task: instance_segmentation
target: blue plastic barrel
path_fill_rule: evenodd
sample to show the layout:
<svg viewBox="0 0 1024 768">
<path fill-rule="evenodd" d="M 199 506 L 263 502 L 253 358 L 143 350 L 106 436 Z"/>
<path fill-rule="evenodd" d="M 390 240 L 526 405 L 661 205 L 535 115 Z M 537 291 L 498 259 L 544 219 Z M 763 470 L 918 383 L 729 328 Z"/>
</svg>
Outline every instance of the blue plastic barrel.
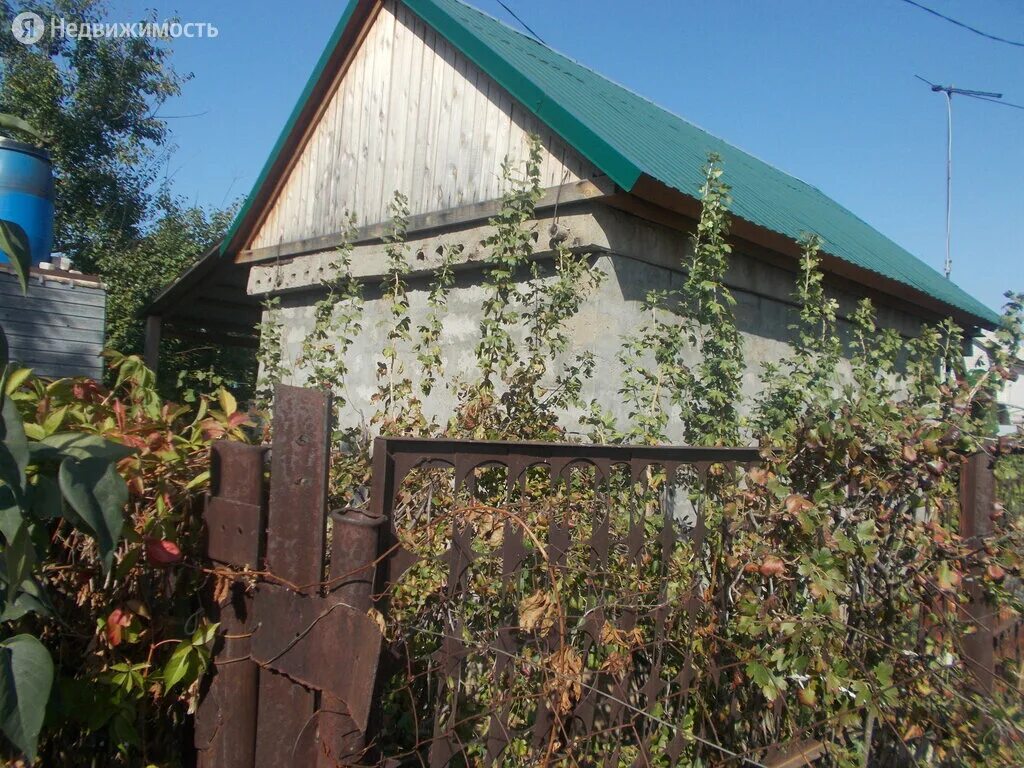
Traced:
<svg viewBox="0 0 1024 768">
<path fill-rule="evenodd" d="M 49 153 L 45 150 L 7 138 L 0 138 L 0 219 L 13 221 L 23 228 L 29 239 L 32 263 L 36 264 L 49 259 L 53 237 L 54 205 L 54 183 Z M 0 261 L 8 261 L 7 255 L 0 251 Z"/>
</svg>

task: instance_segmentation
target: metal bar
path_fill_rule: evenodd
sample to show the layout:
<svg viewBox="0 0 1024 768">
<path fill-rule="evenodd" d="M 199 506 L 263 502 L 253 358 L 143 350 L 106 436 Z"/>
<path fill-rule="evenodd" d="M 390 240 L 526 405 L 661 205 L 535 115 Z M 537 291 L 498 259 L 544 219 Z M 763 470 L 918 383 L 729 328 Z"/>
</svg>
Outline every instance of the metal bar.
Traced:
<svg viewBox="0 0 1024 768">
<path fill-rule="evenodd" d="M 373 607 L 379 567 L 377 562 L 381 546 L 381 527 L 388 521 L 382 517 L 373 517 L 359 510 L 354 509 L 331 513 L 332 539 L 328 594 L 328 602 L 341 601 L 352 609 L 366 613 Z M 352 707 L 368 708 L 373 705 L 373 684 L 365 697 L 371 701 L 344 701 L 325 692 L 322 698 L 319 737 L 322 747 L 318 755 L 318 768 L 330 768 L 362 758 L 367 745 L 367 734 L 364 729 L 368 718 L 352 718 Z M 369 659 L 370 653 L 379 651 L 379 644 L 363 653 L 350 648 L 349 653 L 360 659 Z M 323 659 L 324 664 L 331 664 L 333 659 L 329 656 Z M 364 677 L 357 669 L 353 677 Z M 376 666 L 372 677 L 376 677 Z"/>
<path fill-rule="evenodd" d="M 214 656 L 214 672 L 196 713 L 195 740 L 198 768 L 253 768 L 255 761 L 259 669 L 255 663 L 246 659 L 250 653 L 250 636 L 254 622 L 251 597 L 246 594 L 244 585 L 236 583 L 217 601 L 209 594 L 206 599 L 208 614 L 213 621 L 219 621 L 221 637 Z M 227 441 L 213 444 L 211 464 L 211 495 L 208 500 L 206 522 L 207 528 L 221 525 L 209 512 L 215 512 L 217 502 L 229 503 L 242 512 L 234 518 L 230 535 L 239 545 L 238 550 L 259 552 L 265 505 L 263 477 L 265 448 Z M 213 556 L 221 552 L 210 550 L 210 536 L 207 536 L 208 557 L 236 566 L 259 563 L 234 562 Z M 233 659 L 231 664 L 217 665 L 218 659 Z"/>
<path fill-rule="evenodd" d="M 584 460 L 622 462 L 644 461 L 652 463 L 676 462 L 682 464 L 701 462 L 726 462 L 749 463 L 760 460 L 760 449 L 756 447 L 731 448 L 721 447 L 620 445 L 604 445 L 564 443 L 484 441 L 441 439 L 400 438 L 379 438 L 375 444 L 383 444 L 388 455 L 419 454 L 425 459 L 469 454 L 482 460 L 506 458 L 511 456 L 550 459 L 572 458 Z"/>
<path fill-rule="evenodd" d="M 990 693 L 993 689 L 995 678 L 994 639 L 995 609 L 986 599 L 980 581 L 983 577 L 980 568 L 976 568 L 967 582 L 968 603 L 965 610 L 977 630 L 962 637 L 964 651 L 968 666 L 980 691 Z M 961 536 L 969 546 L 990 535 L 992 531 L 991 515 L 994 510 L 994 490 L 995 480 L 990 457 L 984 453 L 977 453 L 966 459 L 961 470 L 960 486 Z"/>
<path fill-rule="evenodd" d="M 274 447 L 271 456 L 271 477 L 266 554 L 266 568 L 276 576 L 290 583 L 304 594 L 318 594 L 323 572 L 324 535 L 326 522 L 327 481 L 331 427 L 329 392 L 279 385 L 275 391 L 273 429 Z M 280 674 L 265 670 L 260 679 L 258 732 L 256 742 L 257 768 L 276 768 L 283 765 L 314 765 L 316 751 L 316 693 Z M 257 590 L 256 609 L 259 614 L 263 587 Z"/>
</svg>

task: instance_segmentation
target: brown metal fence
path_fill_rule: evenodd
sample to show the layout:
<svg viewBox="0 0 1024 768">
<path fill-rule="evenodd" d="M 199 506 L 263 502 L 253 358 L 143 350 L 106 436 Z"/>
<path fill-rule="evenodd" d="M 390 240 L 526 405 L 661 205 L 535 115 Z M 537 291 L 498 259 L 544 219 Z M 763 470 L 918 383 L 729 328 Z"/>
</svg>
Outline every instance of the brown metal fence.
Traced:
<svg viewBox="0 0 1024 768">
<path fill-rule="evenodd" d="M 317 391 L 282 386 L 276 395 L 269 486 L 265 482 L 267 449 L 221 442 L 213 448 L 213 485 L 206 512 L 209 559 L 229 569 L 208 598 L 210 612 L 221 622 L 222 643 L 196 718 L 198 765 L 238 768 L 290 765 L 398 764 L 413 756 L 432 765 L 500 763 L 505 750 L 551 750 L 594 738 L 608 744 L 606 765 L 621 765 L 623 742 L 635 749 L 635 765 L 644 765 L 651 744 L 675 761 L 687 745 L 683 733 L 667 721 L 684 710 L 693 675 L 721 673 L 713 667 L 696 670 L 700 613 L 715 596 L 703 594 L 704 500 L 758 459 L 757 449 L 691 448 L 399 439 L 375 441 L 369 509 L 328 512 L 330 398 Z M 438 578 L 441 594 L 425 622 L 416 626 L 422 644 L 385 643 L 381 615 L 401 609 L 400 578 L 410 574 Z M 994 488 L 989 457 L 978 456 L 963 471 L 961 502 L 963 536 L 983 536 L 990 528 Z M 980 630 L 965 640 L 981 686 L 991 687 L 996 673 L 996 653 L 1011 641 L 977 591 L 967 609 Z M 569 571 L 584 575 L 573 618 L 582 629 L 570 644 L 559 622 L 569 608 L 549 609 Z M 641 654 L 626 653 L 586 671 L 601 636 L 628 639 L 641 626 L 649 639 Z M 821 751 L 811 742 L 759 754 L 752 764 L 803 764 Z M 405 679 L 407 706 L 382 705 L 384 682 L 396 673 Z M 397 717 L 411 718 L 412 743 L 396 741 Z M 488 682 L 486 708 L 472 701 L 474 678 Z M 553 681 L 529 666 L 531 658 L 564 675 Z M 483 593 L 473 579 L 483 573 L 498 587 Z M 690 585 L 677 595 L 664 592 L 672 568 L 673 583 Z M 530 682 L 533 698 L 515 694 L 520 677 Z M 412 541 L 409 530 L 436 531 L 433 539 Z M 445 520 L 440 509 L 459 511 Z"/>
</svg>

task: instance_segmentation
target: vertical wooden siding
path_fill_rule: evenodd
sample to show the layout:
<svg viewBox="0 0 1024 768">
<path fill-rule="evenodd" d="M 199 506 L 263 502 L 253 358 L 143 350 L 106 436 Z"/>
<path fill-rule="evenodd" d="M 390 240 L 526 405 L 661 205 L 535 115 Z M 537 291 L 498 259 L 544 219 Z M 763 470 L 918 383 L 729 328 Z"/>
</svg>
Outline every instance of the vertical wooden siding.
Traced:
<svg viewBox="0 0 1024 768">
<path fill-rule="evenodd" d="M 518 161 L 526 158 L 528 134 L 540 134 L 546 149 L 542 167 L 542 182 L 546 188 L 591 177 L 595 171 L 497 85 L 397 0 L 387 0 L 376 18 L 249 246 L 255 248 L 340 232 L 346 210 L 355 213 L 360 226 L 387 220 L 387 206 L 395 189 L 409 196 L 412 215 L 497 199 L 501 194 L 501 163 L 506 156 Z"/>
<path fill-rule="evenodd" d="M 106 295 L 102 288 L 49 280 L 41 283 L 37 277 L 30 278 L 27 295 L 23 296 L 14 276 L 8 273 L 0 273 L 0 322 L 9 344 L 11 359 L 21 365 L 33 369 L 37 374 L 52 377 L 85 376 L 100 378 L 104 369 L 101 355 L 103 349 Z"/>
</svg>

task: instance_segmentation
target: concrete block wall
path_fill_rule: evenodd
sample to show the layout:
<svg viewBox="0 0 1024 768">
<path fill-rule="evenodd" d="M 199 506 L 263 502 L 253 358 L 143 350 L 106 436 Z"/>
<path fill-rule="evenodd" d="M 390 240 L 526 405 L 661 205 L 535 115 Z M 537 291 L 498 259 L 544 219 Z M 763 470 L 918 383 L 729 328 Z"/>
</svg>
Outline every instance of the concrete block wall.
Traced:
<svg viewBox="0 0 1024 768">
<path fill-rule="evenodd" d="M 686 277 L 682 267 L 690 250 L 687 235 L 599 205 L 563 214 L 557 222 L 547 217 L 537 221 L 539 260 L 549 259 L 545 235 L 555 223 L 574 249 L 592 254 L 605 279 L 567 326 L 573 345 L 555 364 L 555 369 L 570 363 L 581 351 L 591 351 L 597 362 L 594 378 L 586 384 L 583 394 L 614 414 L 622 425 L 628 420 L 628 408 L 619 393 L 623 370 L 617 358 L 624 338 L 644 325 L 643 302 L 649 291 L 680 288 Z M 472 377 L 476 370 L 474 351 L 479 338 L 480 307 L 486 293 L 482 280 L 482 264 L 487 254 L 481 243 L 488 233 L 488 227 L 473 227 L 423 238 L 410 237 L 410 260 L 416 272 L 409 278 L 410 309 L 415 329 L 427 315 L 431 271 L 439 258 L 438 244 L 463 243 L 466 249 L 456 272 L 456 283 L 449 296 L 440 341 L 448 384 L 440 381 L 424 404 L 426 411 L 444 422 L 454 406 L 458 380 Z M 796 273 L 739 253 L 734 254 L 727 281 L 737 300 L 735 311 L 743 338 L 747 367 L 742 384 L 747 407 L 760 389 L 759 375 L 764 363 L 776 361 L 787 354 L 798 310 L 792 300 Z M 353 255 L 353 272 L 364 279 L 365 304 L 362 331 L 349 352 L 350 370 L 345 397 L 350 404 L 343 418 L 350 426 L 366 423 L 374 410 L 370 400 L 377 387 L 376 368 L 386 341 L 389 315 L 380 293 L 382 246 L 357 246 Z M 285 367 L 293 372 L 288 383 L 303 384 L 306 375 L 296 365 L 302 342 L 314 323 L 312 305 L 318 298 L 317 287 L 330 253 L 300 257 L 288 265 L 255 267 L 250 277 L 249 292 L 260 296 L 273 292 L 281 294 L 281 318 L 285 327 Z M 909 337 L 919 332 L 921 320 L 908 312 L 882 307 L 879 322 Z M 859 298 L 855 293 L 833 290 L 843 315 L 852 311 Z M 418 364 L 409 349 L 403 361 L 412 381 L 417 381 Z M 566 427 L 578 430 L 576 414 L 566 414 Z M 695 349 L 687 362 L 698 362 Z M 679 426 L 671 438 L 680 439 Z"/>
</svg>

